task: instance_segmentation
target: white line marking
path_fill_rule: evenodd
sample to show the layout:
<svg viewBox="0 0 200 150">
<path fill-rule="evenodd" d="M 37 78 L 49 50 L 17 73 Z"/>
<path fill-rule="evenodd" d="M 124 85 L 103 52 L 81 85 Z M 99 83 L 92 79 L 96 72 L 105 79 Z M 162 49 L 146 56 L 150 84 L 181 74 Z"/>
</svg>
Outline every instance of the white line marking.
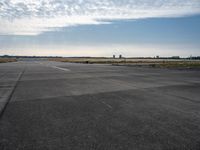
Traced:
<svg viewBox="0 0 200 150">
<path fill-rule="evenodd" d="M 58 67 L 56 66 L 52 66 L 52 68 L 58 69 L 64 71 L 72 71 L 70 69 Z"/>
<path fill-rule="evenodd" d="M 70 69 L 58 67 L 57 66 L 53 66 L 46 64 L 42 64 L 44 63 L 39 62 L 39 64 L 44 65 L 48 67 L 54 68 L 57 69 L 64 71 L 72 71 Z"/>
<path fill-rule="evenodd" d="M 114 108 L 112 106 L 103 101 L 102 102 L 102 103 L 111 109 Z"/>
</svg>

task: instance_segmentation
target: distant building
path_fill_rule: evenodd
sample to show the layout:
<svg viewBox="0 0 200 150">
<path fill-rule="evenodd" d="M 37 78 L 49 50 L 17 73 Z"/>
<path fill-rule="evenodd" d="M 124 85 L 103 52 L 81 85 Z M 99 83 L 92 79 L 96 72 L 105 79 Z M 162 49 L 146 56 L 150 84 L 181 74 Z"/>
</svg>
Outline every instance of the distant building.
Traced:
<svg viewBox="0 0 200 150">
<path fill-rule="evenodd" d="M 114 54 L 113 57 L 114 60 L 116 58 Z"/>
<path fill-rule="evenodd" d="M 156 55 L 156 59 L 159 59 L 161 57 L 157 56 Z"/>
<path fill-rule="evenodd" d="M 120 60 L 122 57 L 122 55 L 119 55 Z"/>
</svg>

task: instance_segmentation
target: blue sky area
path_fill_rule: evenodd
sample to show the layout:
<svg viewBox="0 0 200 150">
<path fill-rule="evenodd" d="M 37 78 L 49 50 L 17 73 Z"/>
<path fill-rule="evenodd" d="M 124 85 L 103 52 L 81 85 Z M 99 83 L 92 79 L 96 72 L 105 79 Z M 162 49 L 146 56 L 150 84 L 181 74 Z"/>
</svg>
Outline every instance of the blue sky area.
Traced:
<svg viewBox="0 0 200 150">
<path fill-rule="evenodd" d="M 171 56 L 175 55 L 184 56 L 188 56 L 192 55 L 196 56 L 200 56 L 200 16 L 198 13 L 190 14 L 181 16 L 152 16 L 136 18 L 132 17 L 115 19 L 105 19 L 99 23 L 75 23 L 72 25 L 60 26 L 58 25 L 47 27 L 49 29 L 41 32 L 39 28 L 32 27 L 29 32 L 20 29 L 19 25 L 17 30 L 11 30 L 10 24 L 6 24 L 8 27 L 5 32 L 2 26 L 0 25 L 1 30 L 0 39 L 0 55 L 8 54 L 11 55 L 36 55 L 71 56 L 112 56 L 112 54 L 122 54 L 129 57 L 146 56 L 153 56 L 157 55 L 164 56 Z"/>
</svg>

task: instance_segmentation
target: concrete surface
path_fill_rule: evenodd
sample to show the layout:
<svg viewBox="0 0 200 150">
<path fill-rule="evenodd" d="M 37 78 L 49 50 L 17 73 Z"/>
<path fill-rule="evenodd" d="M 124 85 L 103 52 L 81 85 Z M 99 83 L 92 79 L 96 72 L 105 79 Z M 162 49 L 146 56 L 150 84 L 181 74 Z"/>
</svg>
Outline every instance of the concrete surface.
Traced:
<svg viewBox="0 0 200 150">
<path fill-rule="evenodd" d="M 200 70 L 189 70 L 144 68 L 106 65 L 75 64 L 43 61 L 24 61 L 14 63 L 0 64 L 0 108 L 1 112 L 0 121 L 0 150 L 46 150 L 131 150 L 200 150 Z"/>
</svg>

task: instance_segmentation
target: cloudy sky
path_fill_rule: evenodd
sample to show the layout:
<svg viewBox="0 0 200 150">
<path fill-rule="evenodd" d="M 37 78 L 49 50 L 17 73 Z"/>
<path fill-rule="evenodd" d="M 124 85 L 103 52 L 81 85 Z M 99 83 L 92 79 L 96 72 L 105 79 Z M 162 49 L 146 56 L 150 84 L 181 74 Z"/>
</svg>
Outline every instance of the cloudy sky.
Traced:
<svg viewBox="0 0 200 150">
<path fill-rule="evenodd" d="M 181 55 L 179 56 L 200 55 L 200 0 L 0 0 L 0 55 L 8 54 L 11 55 L 41 55 L 74 56 L 112 56 L 113 54 L 133 57 L 136 56 L 153 56 L 157 55 L 164 56 Z"/>
</svg>

